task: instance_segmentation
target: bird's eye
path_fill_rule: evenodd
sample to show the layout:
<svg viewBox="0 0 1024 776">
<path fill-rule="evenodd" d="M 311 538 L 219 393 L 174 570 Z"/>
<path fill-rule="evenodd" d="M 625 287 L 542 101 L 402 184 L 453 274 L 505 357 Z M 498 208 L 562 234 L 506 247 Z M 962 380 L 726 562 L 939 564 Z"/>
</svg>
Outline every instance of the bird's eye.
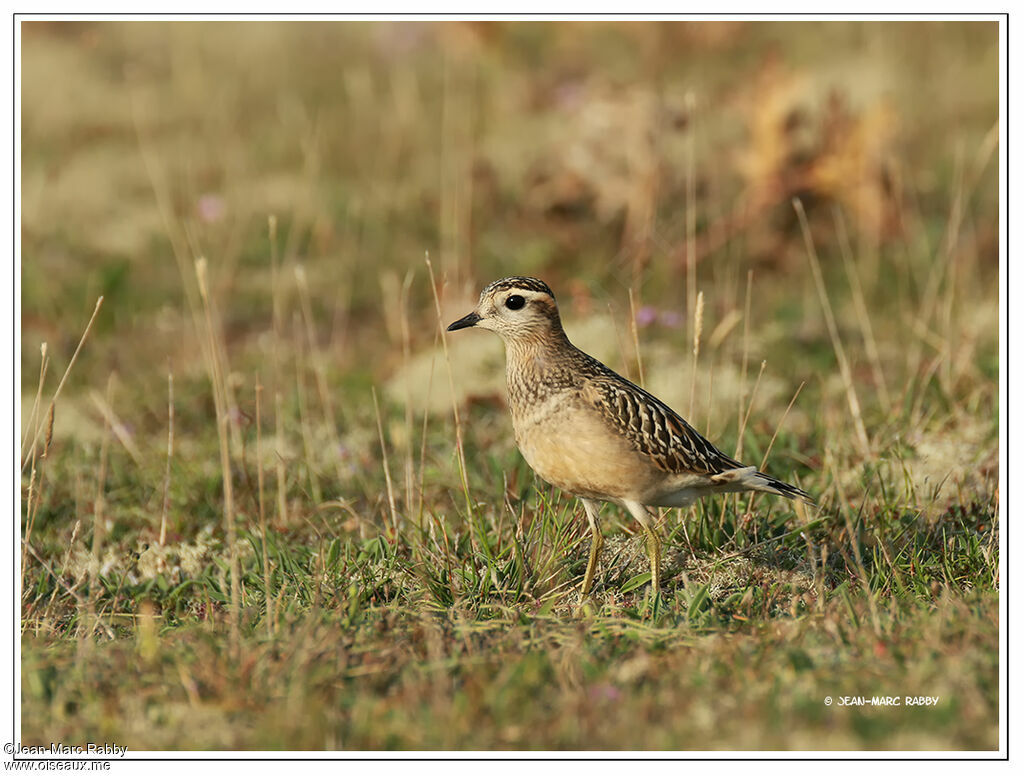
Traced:
<svg viewBox="0 0 1024 776">
<path fill-rule="evenodd" d="M 525 303 L 524 297 L 520 295 L 510 295 L 505 302 L 506 307 L 511 310 L 518 310 L 524 307 Z"/>
</svg>

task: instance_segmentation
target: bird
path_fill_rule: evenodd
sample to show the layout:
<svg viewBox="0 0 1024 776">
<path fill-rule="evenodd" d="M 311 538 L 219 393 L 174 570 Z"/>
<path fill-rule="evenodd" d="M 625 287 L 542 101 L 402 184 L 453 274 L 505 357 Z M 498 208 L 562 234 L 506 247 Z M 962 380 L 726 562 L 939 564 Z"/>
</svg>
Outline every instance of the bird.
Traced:
<svg viewBox="0 0 1024 776">
<path fill-rule="evenodd" d="M 603 542 L 598 513 L 604 501 L 619 505 L 637 520 L 646 534 L 653 596 L 660 592 L 661 543 L 655 527 L 656 507 L 686 507 L 707 494 L 760 491 L 814 504 L 809 493 L 738 461 L 719 450 L 665 403 L 572 344 L 564 330 L 553 290 L 543 281 L 534 277 L 515 276 L 493 281 L 482 290 L 475 310 L 447 326 L 449 332 L 471 328 L 493 330 L 505 344 L 508 405 L 518 449 L 538 477 L 582 501 L 592 535 L 590 553 L 581 589 L 582 596 L 589 595 Z"/>
</svg>

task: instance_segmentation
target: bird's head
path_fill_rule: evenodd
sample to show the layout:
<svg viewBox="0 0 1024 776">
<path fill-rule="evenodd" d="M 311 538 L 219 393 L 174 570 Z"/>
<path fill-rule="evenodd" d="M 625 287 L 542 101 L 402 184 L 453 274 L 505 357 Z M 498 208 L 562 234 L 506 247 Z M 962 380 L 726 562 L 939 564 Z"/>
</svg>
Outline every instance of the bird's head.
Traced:
<svg viewBox="0 0 1024 776">
<path fill-rule="evenodd" d="M 492 283 L 483 290 L 475 310 L 450 325 L 448 331 L 472 327 L 488 329 L 497 333 L 509 344 L 563 333 L 556 301 L 550 288 L 541 280 L 529 277 L 509 277 Z"/>
</svg>

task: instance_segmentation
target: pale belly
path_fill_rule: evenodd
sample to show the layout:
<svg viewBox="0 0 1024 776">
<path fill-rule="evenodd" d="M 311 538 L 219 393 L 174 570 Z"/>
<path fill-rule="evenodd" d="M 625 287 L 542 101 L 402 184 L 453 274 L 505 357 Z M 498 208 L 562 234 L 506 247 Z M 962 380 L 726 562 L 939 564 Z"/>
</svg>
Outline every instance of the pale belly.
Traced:
<svg viewBox="0 0 1024 776">
<path fill-rule="evenodd" d="M 521 452 L 530 466 L 542 479 L 573 495 L 609 501 L 644 501 L 666 476 L 591 413 L 562 410 L 529 420 L 514 418 L 516 439 Z"/>
</svg>

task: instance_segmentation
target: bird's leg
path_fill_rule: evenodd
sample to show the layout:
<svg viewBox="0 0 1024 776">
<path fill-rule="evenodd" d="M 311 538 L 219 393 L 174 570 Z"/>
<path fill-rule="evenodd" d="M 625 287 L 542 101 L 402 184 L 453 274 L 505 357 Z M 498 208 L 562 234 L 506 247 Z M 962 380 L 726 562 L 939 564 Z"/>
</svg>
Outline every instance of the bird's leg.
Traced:
<svg viewBox="0 0 1024 776">
<path fill-rule="evenodd" d="M 656 531 L 654 519 L 647 507 L 635 502 L 624 502 L 624 505 L 634 518 L 640 522 L 647 536 L 648 553 L 651 565 L 651 582 L 653 595 L 656 601 L 660 588 L 661 543 Z"/>
<path fill-rule="evenodd" d="M 658 595 L 660 591 L 661 542 L 653 525 L 649 525 L 644 527 L 648 535 L 648 549 L 651 565 L 651 582 L 654 595 Z"/>
<path fill-rule="evenodd" d="M 592 539 L 590 554 L 581 592 L 583 596 L 589 594 L 592 584 L 597 562 L 603 543 L 603 538 L 598 521 L 599 503 L 590 499 L 581 499 L 585 509 L 591 529 Z"/>
</svg>

